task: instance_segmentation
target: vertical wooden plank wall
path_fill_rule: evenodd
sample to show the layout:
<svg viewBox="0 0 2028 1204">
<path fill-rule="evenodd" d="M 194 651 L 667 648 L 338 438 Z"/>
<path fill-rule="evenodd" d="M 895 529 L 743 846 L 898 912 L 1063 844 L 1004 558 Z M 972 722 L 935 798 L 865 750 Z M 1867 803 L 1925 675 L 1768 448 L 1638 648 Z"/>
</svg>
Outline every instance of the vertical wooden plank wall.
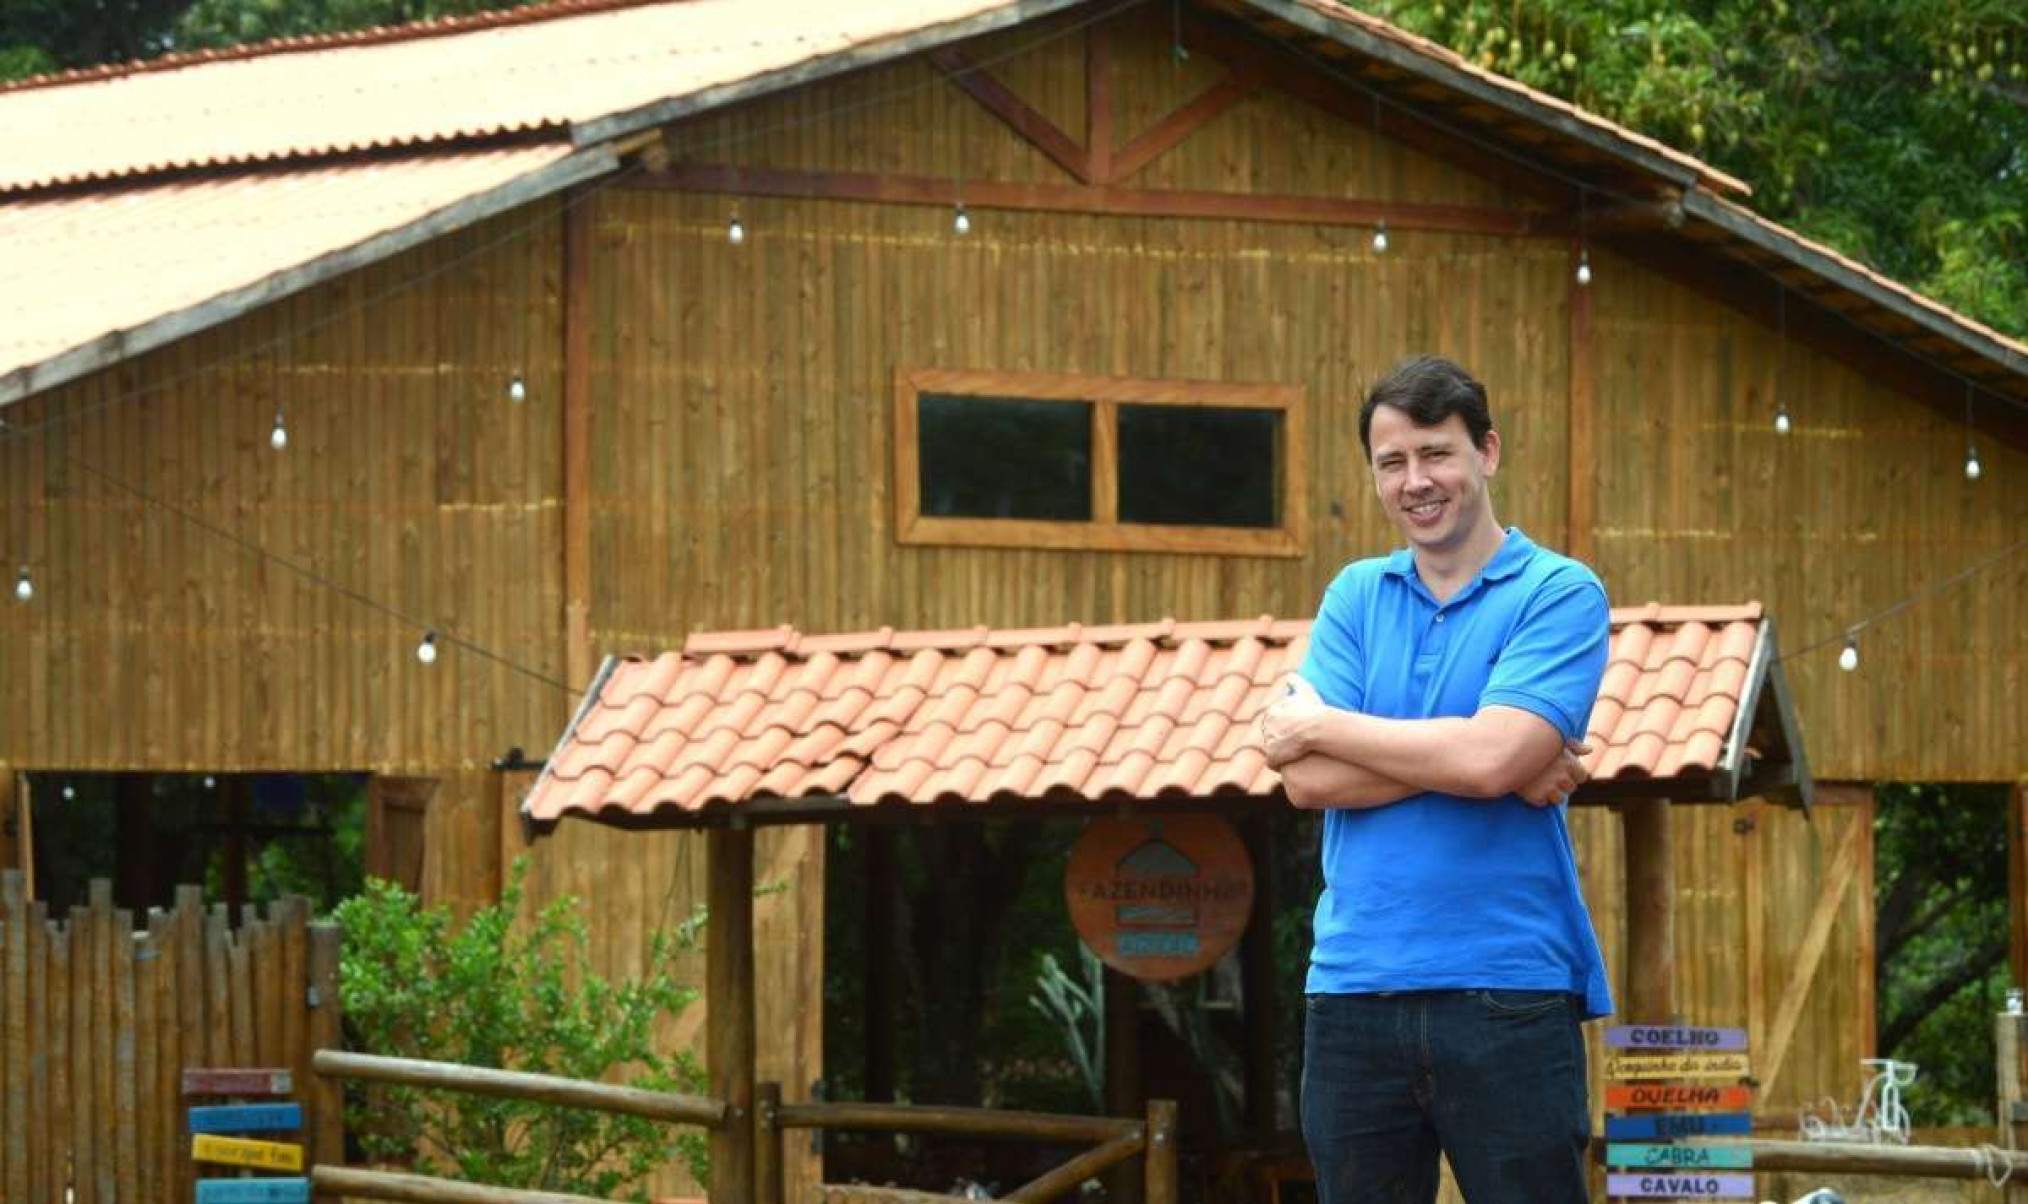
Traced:
<svg viewBox="0 0 2028 1204">
<path fill-rule="evenodd" d="M 206 911 L 195 888 L 180 889 L 174 910 L 151 912 L 139 933 L 130 912 L 112 907 L 109 883 L 94 882 L 88 904 L 53 922 L 40 903 L 27 900 L 19 872 L 0 871 L 0 1199 L 35 1204 L 173 1203 L 193 1198 L 195 1173 L 184 1128 L 180 1077 L 184 1067 L 258 1064 L 293 1068 L 306 1122 L 300 1137 L 312 1162 L 342 1157 L 341 1102 L 336 1091 L 307 1073 L 312 1050 L 339 1042 L 337 983 L 338 929 L 310 922 L 306 900 L 282 899 L 232 930 L 222 909 Z"/>
</svg>

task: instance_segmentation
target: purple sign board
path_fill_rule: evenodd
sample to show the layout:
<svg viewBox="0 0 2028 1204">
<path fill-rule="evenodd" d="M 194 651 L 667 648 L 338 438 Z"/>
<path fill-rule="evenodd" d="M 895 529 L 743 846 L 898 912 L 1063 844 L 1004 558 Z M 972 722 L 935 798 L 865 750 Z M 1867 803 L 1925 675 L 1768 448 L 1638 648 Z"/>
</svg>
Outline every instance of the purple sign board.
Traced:
<svg viewBox="0 0 2028 1204">
<path fill-rule="evenodd" d="M 1716 1174 L 1678 1171 L 1667 1172 L 1608 1174 L 1607 1195 L 1619 1198 L 1711 1199 L 1755 1198 L 1754 1176 L 1750 1174 Z"/>
<path fill-rule="evenodd" d="M 1723 1028 L 1647 1025 L 1621 1025 L 1608 1027 L 1604 1042 L 1610 1048 L 1644 1050 L 1744 1050 L 1748 1047 L 1746 1030 L 1739 1028 Z"/>
</svg>

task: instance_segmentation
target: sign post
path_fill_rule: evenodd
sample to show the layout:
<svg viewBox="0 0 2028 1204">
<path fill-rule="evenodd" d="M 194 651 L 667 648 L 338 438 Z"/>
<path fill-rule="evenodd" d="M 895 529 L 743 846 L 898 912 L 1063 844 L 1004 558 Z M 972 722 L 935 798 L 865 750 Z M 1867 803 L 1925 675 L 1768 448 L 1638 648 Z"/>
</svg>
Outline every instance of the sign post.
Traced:
<svg viewBox="0 0 2028 1204">
<path fill-rule="evenodd" d="M 247 1138 L 232 1134 L 300 1132 L 302 1125 L 302 1106 L 295 1102 L 272 1102 L 293 1092 L 293 1074 L 287 1069 L 186 1068 L 181 1075 L 184 1096 L 226 1098 L 235 1102 L 192 1105 L 187 1109 L 187 1129 L 192 1137 L 192 1156 L 196 1162 L 275 1172 L 302 1172 L 305 1163 L 301 1143 Z M 298 1174 L 292 1177 L 252 1178 L 205 1178 L 197 1180 L 195 1204 L 310 1204 L 310 1180 Z M 271 1102 L 241 1102 L 248 1096 Z"/>
<path fill-rule="evenodd" d="M 1608 1110 L 1620 1113 L 1606 1116 L 1607 1198 L 1627 1200 L 1751 1199 L 1757 1197 L 1752 1173 L 1752 1150 L 1744 1145 L 1685 1143 L 1678 1139 L 1749 1135 L 1753 1090 L 1744 1029 L 1627 1025 L 1609 1027 L 1604 1040 L 1613 1053 L 1607 1059 L 1605 1100 Z"/>
</svg>

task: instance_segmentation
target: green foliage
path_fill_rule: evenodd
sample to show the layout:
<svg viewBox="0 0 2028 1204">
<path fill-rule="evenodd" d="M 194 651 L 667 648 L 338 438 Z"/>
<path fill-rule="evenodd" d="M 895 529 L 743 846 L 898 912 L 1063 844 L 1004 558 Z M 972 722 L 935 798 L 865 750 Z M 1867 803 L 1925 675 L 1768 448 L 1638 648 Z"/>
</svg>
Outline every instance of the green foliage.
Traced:
<svg viewBox="0 0 2028 1204">
<path fill-rule="evenodd" d="M 1028 996 L 1030 1006 L 1054 1022 L 1062 1032 L 1065 1049 L 1086 1091 L 1088 1106 L 1095 1111 L 1103 1111 L 1105 1105 L 1104 1084 L 1105 1060 L 1104 1037 L 1104 977 L 1101 962 L 1082 942 L 1078 946 L 1081 980 L 1070 978 L 1052 952 L 1042 952 L 1035 980 L 1036 992 Z"/>
<path fill-rule="evenodd" d="M 614 1077 L 643 1088 L 698 1093 L 705 1079 L 693 1058 L 658 1054 L 652 1037 L 657 1019 L 675 1014 L 695 997 L 672 976 L 673 958 L 694 944 L 698 919 L 655 938 L 644 978 L 613 984 L 585 970 L 586 926 L 576 899 L 561 898 L 521 922 L 523 862 L 517 861 L 502 899 L 458 925 L 446 908 L 426 908 L 400 887 L 377 879 L 336 910 L 345 934 L 340 988 L 354 1048 L 373 1053 L 593 1079 Z M 644 1199 L 643 1177 L 660 1165 L 680 1157 L 701 1181 L 705 1178 L 705 1139 L 697 1129 L 546 1105 L 375 1086 L 361 1092 L 347 1118 L 369 1156 L 472 1182 L 611 1198 L 622 1191 Z"/>
<path fill-rule="evenodd" d="M 2008 974 L 2007 787 L 1995 785 L 1895 785 L 1878 789 L 1876 819 L 1876 936 L 1881 1055 L 1918 1063 L 1922 1074 L 1905 1098 L 1916 1125 L 1986 1124 L 1992 1122 L 1993 1058 L 1992 1016 L 2001 1008 Z"/>
<path fill-rule="evenodd" d="M 456 16 L 518 6 L 530 0 L 320 0 L 314 4 L 304 0 L 195 0 L 176 24 L 176 43 L 179 49 L 228 46 L 283 37 L 306 36 Z"/>
<path fill-rule="evenodd" d="M 2021 225 L 2028 202 L 2028 7 L 2006 0 L 1860 0 L 1842 3 L 1741 0 L 1366 0 L 1361 4 L 1494 70 L 1683 148 L 1754 186 L 1753 207 L 2007 332 L 2028 334 L 2028 262 Z"/>
</svg>

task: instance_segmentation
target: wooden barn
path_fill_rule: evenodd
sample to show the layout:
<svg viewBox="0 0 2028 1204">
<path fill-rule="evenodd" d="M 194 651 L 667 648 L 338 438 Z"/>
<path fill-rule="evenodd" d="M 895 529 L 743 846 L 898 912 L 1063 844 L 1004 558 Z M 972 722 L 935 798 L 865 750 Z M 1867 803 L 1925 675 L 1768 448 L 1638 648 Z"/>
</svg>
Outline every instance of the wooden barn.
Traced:
<svg viewBox="0 0 2028 1204">
<path fill-rule="evenodd" d="M 537 891 L 587 897 L 601 970 L 639 967 L 650 935 L 704 897 L 704 835 L 579 821 L 525 829 L 520 801 L 611 657 L 680 651 L 694 633 L 819 633 L 990 631 L 1307 616 L 1339 565 L 1393 546 L 1361 459 L 1355 412 L 1365 384 L 1409 353 L 1449 354 L 1487 383 L 1508 451 L 1496 488 L 1501 518 L 1597 566 L 1618 606 L 1722 607 L 1715 628 L 1751 613 L 1759 675 L 1782 680 L 1818 791 L 1810 813 L 1751 794 L 1791 783 L 1655 752 L 1683 735 L 1666 717 L 1614 768 L 1626 798 L 1743 798 L 1729 807 L 1576 807 L 1570 815 L 1610 956 L 1624 947 L 1623 840 L 1637 828 L 1669 853 L 1646 870 L 1673 899 L 1674 1008 L 1687 1020 L 1744 1025 L 1781 1068 L 1763 1084 L 1770 1114 L 1852 1090 L 1873 1041 L 1871 783 L 2027 780 L 2028 348 L 1757 215 L 1725 173 L 1330 0 L 882 0 L 814 8 L 771 0 L 556 0 L 505 13 L 164 59 L 0 87 L 0 553 L 12 591 L 0 607 L 0 859 L 33 871 L 57 776 L 367 774 L 369 867 L 458 905 L 495 898 L 507 859 L 531 852 Z M 756 832 L 754 914 L 760 1075 L 797 1089 L 822 1076 L 824 830 L 785 822 Z M 773 784 L 845 799 L 843 779 L 754 776 L 739 799 L 774 803 Z M 156 830 L 136 789 L 119 837 L 143 861 Z M 1856 627 L 1858 670 L 1838 667 Z"/>
</svg>

